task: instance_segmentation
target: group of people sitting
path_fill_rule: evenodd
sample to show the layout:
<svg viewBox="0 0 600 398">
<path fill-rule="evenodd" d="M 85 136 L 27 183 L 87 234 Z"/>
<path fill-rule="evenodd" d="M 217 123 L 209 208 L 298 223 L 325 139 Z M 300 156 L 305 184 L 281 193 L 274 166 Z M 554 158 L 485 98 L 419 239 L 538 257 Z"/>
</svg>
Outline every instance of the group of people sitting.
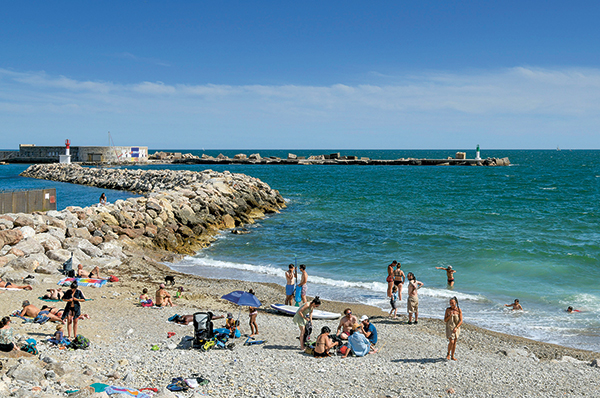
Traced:
<svg viewBox="0 0 600 398">
<path fill-rule="evenodd" d="M 376 346 L 377 342 L 377 330 L 366 315 L 361 316 L 360 323 L 356 316 L 352 314 L 352 310 L 348 308 L 344 310 L 344 314 L 339 323 L 336 334 L 331 334 L 331 329 L 325 325 L 321 330 L 321 332 L 314 343 L 313 354 L 315 358 L 330 356 L 330 349 L 337 348 L 344 358 L 351 354 L 358 356 L 364 356 L 368 354 L 377 352 Z M 293 319 L 294 323 L 300 328 L 300 346 L 304 352 L 307 348 L 307 341 L 312 329 L 312 321 L 314 309 L 320 306 L 321 302 L 319 297 L 315 297 L 311 302 L 306 303 L 298 309 Z"/>
<path fill-rule="evenodd" d="M 162 307 L 170 306 L 173 307 L 177 305 L 173 303 L 173 298 L 171 294 L 167 291 L 164 283 L 161 283 L 155 295 L 155 301 L 152 300 L 148 294 L 148 289 L 144 288 L 139 298 L 140 305 L 143 307 L 153 307 L 151 306 Z M 179 287 L 175 297 L 176 298 L 180 297 L 184 290 L 183 287 Z"/>
</svg>

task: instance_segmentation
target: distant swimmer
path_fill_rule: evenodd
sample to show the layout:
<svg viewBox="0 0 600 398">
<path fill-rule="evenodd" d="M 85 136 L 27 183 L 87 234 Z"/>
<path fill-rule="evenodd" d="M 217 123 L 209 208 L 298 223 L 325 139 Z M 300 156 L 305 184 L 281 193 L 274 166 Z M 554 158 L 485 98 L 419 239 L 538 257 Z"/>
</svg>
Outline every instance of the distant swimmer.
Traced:
<svg viewBox="0 0 600 398">
<path fill-rule="evenodd" d="M 511 304 L 506 304 L 505 307 L 512 307 L 512 310 L 523 310 L 523 309 L 519 302 L 519 299 L 515 299 L 513 303 Z"/>
<path fill-rule="evenodd" d="M 454 278 L 453 274 L 457 271 L 453 270 L 453 269 L 451 265 L 447 266 L 449 267 L 436 267 L 436 269 L 441 269 L 446 271 L 447 275 L 447 282 L 449 287 L 453 287 L 454 283 Z"/>
<path fill-rule="evenodd" d="M 394 267 L 396 266 L 397 262 L 395 259 L 392 263 L 387 266 L 387 271 L 388 275 L 386 279 L 387 284 L 388 282 L 387 293 L 387 297 L 391 297 L 392 295 L 392 289 L 394 285 Z"/>
<path fill-rule="evenodd" d="M 582 311 L 574 309 L 573 308 L 572 306 L 571 306 L 569 306 L 566 311 L 567 313 L 580 312 Z"/>
</svg>

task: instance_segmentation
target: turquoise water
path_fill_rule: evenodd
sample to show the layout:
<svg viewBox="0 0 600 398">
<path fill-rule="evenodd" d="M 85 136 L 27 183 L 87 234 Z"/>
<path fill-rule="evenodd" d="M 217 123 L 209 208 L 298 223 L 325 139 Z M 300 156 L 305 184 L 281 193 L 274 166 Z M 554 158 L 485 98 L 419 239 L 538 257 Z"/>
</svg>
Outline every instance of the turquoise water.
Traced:
<svg viewBox="0 0 600 398">
<path fill-rule="evenodd" d="M 306 263 L 309 276 L 309 295 L 318 294 L 326 298 L 361 302 L 389 308 L 385 292 L 386 265 L 394 259 L 402 262 L 404 272 L 412 271 L 425 285 L 420 291 L 420 311 L 423 316 L 442 317 L 449 297 L 457 295 L 467 321 L 490 329 L 568 346 L 600 351 L 600 210 L 600 151 L 513 151 L 484 151 L 483 156 L 509 157 L 513 165 L 509 167 L 304 166 L 215 165 L 207 166 L 172 166 L 168 168 L 228 170 L 258 177 L 280 191 L 288 202 L 288 208 L 250 227 L 252 233 L 245 235 L 223 234 L 213 246 L 173 266 L 183 271 L 211 277 L 223 277 L 284 283 L 283 272 L 290 262 Z M 445 158 L 457 152 L 453 151 L 345 151 L 341 154 L 386 158 L 413 157 Z M 446 289 L 445 273 L 434 268 L 451 265 L 457 270 L 454 290 Z M 506 311 L 503 306 L 518 297 L 525 310 L 522 314 Z M 286 151 L 221 151 L 226 155 L 259 152 L 263 155 L 287 156 Z M 330 151 L 292 151 L 298 155 L 327 153 Z M 569 304 L 583 312 L 567 315 L 565 309 Z M 96 202 L 99 195 L 95 192 L 89 204 Z M 220 151 L 206 151 L 215 156 Z"/>
</svg>

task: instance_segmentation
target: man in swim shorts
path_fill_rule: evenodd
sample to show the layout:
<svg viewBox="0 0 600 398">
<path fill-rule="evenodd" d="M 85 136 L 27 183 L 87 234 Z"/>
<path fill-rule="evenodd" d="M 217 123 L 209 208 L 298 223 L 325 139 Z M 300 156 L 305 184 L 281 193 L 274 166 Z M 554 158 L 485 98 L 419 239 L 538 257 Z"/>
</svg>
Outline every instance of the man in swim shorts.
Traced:
<svg viewBox="0 0 600 398">
<path fill-rule="evenodd" d="M 52 321 L 58 322 L 62 322 L 62 319 L 59 317 L 50 313 L 48 309 L 41 310 L 33 305 L 26 299 L 22 304 L 23 309 L 19 315 L 22 317 L 30 317 L 35 319 L 42 319 L 40 317 L 44 316 L 48 318 Z"/>
<path fill-rule="evenodd" d="M 301 289 L 301 302 L 305 304 L 307 301 L 306 295 L 307 293 L 307 284 L 308 276 L 306 270 L 306 266 L 302 263 L 299 267 L 301 271 L 302 275 L 301 280 L 299 284 L 299 286 Z"/>
<path fill-rule="evenodd" d="M 423 284 L 422 282 L 418 281 L 412 272 L 408 272 L 407 279 L 409 280 L 408 293 L 409 295 L 407 304 L 408 320 L 408 324 L 413 324 L 412 319 L 413 313 L 415 317 L 414 324 L 418 324 L 418 307 L 419 303 L 418 296 L 418 290 Z"/>
<path fill-rule="evenodd" d="M 341 318 L 337 329 L 337 334 L 342 340 L 347 340 L 350 335 L 352 330 L 352 326 L 358 322 L 356 316 L 352 315 L 352 309 L 348 308 L 344 310 L 344 317 Z"/>
<path fill-rule="evenodd" d="M 449 287 L 453 287 L 454 283 L 454 278 L 453 274 L 457 271 L 453 270 L 453 269 L 451 265 L 447 266 L 449 267 L 436 267 L 436 269 L 441 269 L 446 271 L 447 275 L 447 282 Z"/>
<path fill-rule="evenodd" d="M 293 298 L 295 285 L 294 284 L 294 270 L 295 268 L 293 264 L 289 264 L 288 268 L 289 268 L 287 272 L 285 272 L 286 280 L 286 292 L 285 305 L 293 305 Z"/>
</svg>

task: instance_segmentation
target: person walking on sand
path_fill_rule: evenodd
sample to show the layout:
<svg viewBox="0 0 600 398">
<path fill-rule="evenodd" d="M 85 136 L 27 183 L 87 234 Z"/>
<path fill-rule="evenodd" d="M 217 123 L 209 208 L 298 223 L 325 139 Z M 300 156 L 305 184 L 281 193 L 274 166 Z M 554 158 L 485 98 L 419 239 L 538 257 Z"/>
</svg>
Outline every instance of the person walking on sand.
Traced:
<svg viewBox="0 0 600 398">
<path fill-rule="evenodd" d="M 434 267 L 437 269 L 445 270 L 447 274 L 447 282 L 449 287 L 453 287 L 454 283 L 454 278 L 453 274 L 457 272 L 451 267 L 453 266 L 449 265 L 448 267 Z"/>
<path fill-rule="evenodd" d="M 515 299 L 513 303 L 511 304 L 506 304 L 505 307 L 512 307 L 512 310 L 523 310 L 523 309 L 519 302 L 519 299 Z"/>
<path fill-rule="evenodd" d="M 302 274 L 301 279 L 301 280 L 298 286 L 301 290 L 301 302 L 305 304 L 307 303 L 307 297 L 306 299 L 307 289 L 307 285 L 308 275 L 306 271 L 306 266 L 302 263 L 299 267 L 299 268 Z"/>
<path fill-rule="evenodd" d="M 312 323 L 313 310 L 321 305 L 320 299 L 317 295 L 310 303 L 306 303 L 298 309 L 296 313 L 293 318 L 293 322 L 299 327 L 300 331 L 300 346 L 302 351 L 306 350 L 305 349 L 305 343 L 304 338 L 306 326 L 310 321 Z"/>
<path fill-rule="evenodd" d="M 62 300 L 67 302 L 63 314 L 63 319 L 67 319 L 67 333 L 69 338 L 77 336 L 77 327 L 79 318 L 81 315 L 81 307 L 80 302 L 84 302 L 85 298 L 82 292 L 78 288 L 78 283 L 75 281 L 70 284 L 70 289 L 65 292 Z"/>
<path fill-rule="evenodd" d="M 394 267 L 396 266 L 397 262 L 396 260 L 393 260 L 392 263 L 387 266 L 387 271 L 388 275 L 386 279 L 387 284 L 388 282 L 387 293 L 387 298 L 391 297 L 392 293 L 392 289 L 394 285 Z"/>
<path fill-rule="evenodd" d="M 352 330 L 352 326 L 358 322 L 357 317 L 352 314 L 352 310 L 349 308 L 344 309 L 344 317 L 341 318 L 337 329 L 337 335 L 343 340 L 347 340 L 350 335 Z"/>
<path fill-rule="evenodd" d="M 155 305 L 158 307 L 164 307 L 168 305 L 172 307 L 176 305 L 174 304 L 173 304 L 171 295 L 166 291 L 164 282 L 159 285 L 159 289 L 156 292 L 156 296 Z"/>
<path fill-rule="evenodd" d="M 457 341 L 460 333 L 460 327 L 463 322 L 463 316 L 462 311 L 459 307 L 457 297 L 452 297 L 449 302 L 450 306 L 445 310 L 444 321 L 446 324 L 446 336 L 449 341 L 446 360 L 450 360 L 451 359 L 456 361 L 455 353 Z"/>
<path fill-rule="evenodd" d="M 394 286 L 398 288 L 398 295 L 400 302 L 402 299 L 402 291 L 403 285 L 405 282 L 405 275 L 403 271 L 401 269 L 401 264 L 398 262 L 394 271 Z"/>
<path fill-rule="evenodd" d="M 418 290 L 423 284 L 422 282 L 418 281 L 413 273 L 409 272 L 406 278 L 409 280 L 408 293 L 409 295 L 407 303 L 408 321 L 408 325 L 413 324 L 412 319 L 413 313 L 415 317 L 414 324 L 418 324 L 418 307 L 419 303 L 418 296 Z"/>
<path fill-rule="evenodd" d="M 295 271 L 294 273 L 295 267 L 293 264 L 289 264 L 287 273 L 286 271 L 285 273 L 286 281 L 286 292 L 285 305 L 293 305 L 293 299 L 295 285 L 294 282 Z"/>
</svg>

